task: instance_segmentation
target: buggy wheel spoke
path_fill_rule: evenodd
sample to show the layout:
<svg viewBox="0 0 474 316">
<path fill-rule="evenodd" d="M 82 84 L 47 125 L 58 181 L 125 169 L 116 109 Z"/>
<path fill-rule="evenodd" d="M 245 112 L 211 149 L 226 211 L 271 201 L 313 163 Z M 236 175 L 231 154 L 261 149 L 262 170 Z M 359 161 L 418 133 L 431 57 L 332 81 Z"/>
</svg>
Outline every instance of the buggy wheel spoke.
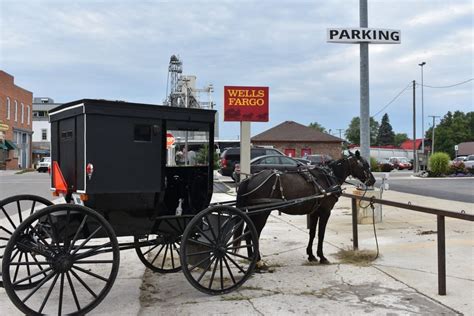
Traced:
<svg viewBox="0 0 474 316">
<path fill-rule="evenodd" d="M 50 271 L 52 272 L 46 276 L 25 298 L 23 298 L 22 302 L 24 303 L 35 293 L 36 293 L 39 288 L 40 288 L 55 275 L 54 271 Z"/>
<path fill-rule="evenodd" d="M 35 208 L 36 202 L 36 200 L 33 200 L 32 205 L 30 211 L 30 215 L 33 214 Z"/>
<path fill-rule="evenodd" d="M 203 246 L 210 248 L 213 248 L 211 244 L 206 243 L 195 239 L 189 239 L 189 243 L 190 242 Z"/>
<path fill-rule="evenodd" d="M 167 253 L 169 246 L 170 245 L 166 244 L 165 251 L 162 262 L 161 267 L 163 269 L 165 264 L 166 258 Z"/>
<path fill-rule="evenodd" d="M 171 243 L 170 248 L 171 262 L 173 270 L 175 268 L 174 259 L 173 252 L 173 248 L 174 244 L 172 244 Z"/>
<path fill-rule="evenodd" d="M 0 207 L 5 216 L 8 220 L 13 228 L 16 229 L 16 225 L 14 223 L 11 218 L 6 211 L 2 205 L 1 207 Z"/>
<path fill-rule="evenodd" d="M 18 264 L 16 267 L 13 280 L 13 284 L 16 281 L 19 269 L 21 263 L 21 259 L 23 255 L 23 252 L 21 252 L 19 257 Z"/>
<path fill-rule="evenodd" d="M 234 284 L 236 284 L 236 282 L 233 274 L 227 261 L 225 257 L 222 258 L 224 262 L 228 272 Z"/>
<path fill-rule="evenodd" d="M 152 265 L 156 260 L 161 252 L 165 246 L 166 245 L 162 245 L 162 246 L 155 256 L 151 262 Z"/>
<path fill-rule="evenodd" d="M 102 229 L 102 226 L 100 226 L 93 232 L 88 237 L 88 238 L 83 241 L 79 247 L 75 248 L 71 255 L 75 255 L 83 246 L 93 238 L 96 233 Z"/>
<path fill-rule="evenodd" d="M 70 270 L 71 274 L 73 274 L 73 275 L 83 286 L 94 298 L 97 298 L 97 294 L 95 294 L 95 292 L 91 290 L 89 286 L 79 277 L 79 275 L 72 270 Z"/>
<path fill-rule="evenodd" d="M 221 234 L 221 213 L 218 209 L 217 214 L 217 220 L 218 224 L 217 222 L 218 232 L 217 239 L 215 240 L 220 240 Z"/>
<path fill-rule="evenodd" d="M 67 252 L 70 252 L 76 241 L 86 222 L 88 215 L 86 214 L 83 219 L 76 232 L 70 244 Z"/>
<path fill-rule="evenodd" d="M 253 259 L 239 254 L 227 251 L 226 250 L 226 254 L 229 254 L 240 258 L 243 259 L 251 261 Z"/>
<path fill-rule="evenodd" d="M 30 269 L 28 257 L 28 253 L 25 253 L 25 258 L 27 265 L 27 267 L 26 265 L 28 275 L 31 275 L 31 271 Z M 31 279 L 29 279 L 29 283 L 31 284 Z"/>
<path fill-rule="evenodd" d="M 74 299 L 74 301 L 76 305 L 78 312 L 81 309 L 77 296 L 73 283 L 69 274 L 69 272 L 66 272 L 67 279 Z"/>
<path fill-rule="evenodd" d="M 106 243 L 101 245 L 93 248 L 85 252 L 78 254 L 74 257 L 76 260 L 94 256 L 101 253 L 102 252 L 96 252 L 99 250 L 105 247 L 107 247 L 111 245 L 110 241 Z"/>
<path fill-rule="evenodd" d="M 33 259 L 41 271 L 44 271 L 44 269 L 43 269 L 38 261 L 35 256 L 31 256 L 33 257 Z M 43 274 L 46 276 L 46 275 L 44 272 Z"/>
<path fill-rule="evenodd" d="M 208 253 L 209 253 L 213 250 L 210 250 L 206 251 L 202 251 L 191 253 L 185 254 L 188 256 L 193 256 L 200 255 Z"/>
<path fill-rule="evenodd" d="M 214 241 L 217 241 L 218 239 L 215 234 L 210 223 L 209 219 L 207 215 L 203 216 L 206 218 L 209 228 L 214 239 Z M 217 216 L 218 218 L 219 221 L 219 215 Z"/>
<path fill-rule="evenodd" d="M 194 270 L 197 267 L 203 263 L 208 260 L 213 256 L 211 255 L 209 255 L 209 256 L 205 258 L 200 261 L 195 265 L 190 268 L 189 269 L 190 272 Z"/>
<path fill-rule="evenodd" d="M 239 249 L 252 247 L 254 246 L 253 243 L 249 243 L 251 244 L 248 244 L 241 246 L 228 247 L 225 249 L 230 249 L 235 250 Z"/>
<path fill-rule="evenodd" d="M 225 256 L 230 260 L 228 261 L 231 261 L 235 267 L 237 267 L 241 272 L 245 274 L 246 273 L 244 269 L 230 257 L 226 254 Z"/>
<path fill-rule="evenodd" d="M 51 293 L 56 283 L 59 276 L 57 273 L 51 285 L 50 286 L 46 295 L 39 310 L 38 309 L 38 313 L 41 313 L 48 300 Z"/>
<path fill-rule="evenodd" d="M 74 265 L 71 267 L 73 268 L 84 273 L 92 276 L 106 282 L 109 280 L 106 278 L 94 273 L 87 270 L 81 268 Z"/>
<path fill-rule="evenodd" d="M 70 215 L 70 211 L 68 208 L 66 218 L 65 231 L 64 235 L 65 237 L 64 246 L 67 250 L 69 247 L 70 242 L 69 235 L 69 231 Z"/>
<path fill-rule="evenodd" d="M 14 262 L 8 263 L 12 266 L 24 266 L 31 265 L 46 264 L 44 265 L 49 264 L 49 262 L 44 261 L 40 262 L 37 262 L 39 263 L 33 262 L 28 262 L 30 263 L 22 262 Z M 20 253 L 20 255 L 22 254 L 24 253 Z"/>
<path fill-rule="evenodd" d="M 61 316 L 62 314 L 63 295 L 64 289 L 64 273 L 61 273 L 60 288 L 59 302 L 58 311 L 58 316 Z"/>
<path fill-rule="evenodd" d="M 47 214 L 48 220 L 52 229 L 53 235 L 52 239 L 52 243 L 54 242 L 59 249 L 59 236 L 56 225 L 54 225 L 54 223 L 51 217 L 51 214 Z"/>
<path fill-rule="evenodd" d="M 10 235 L 14 234 L 9 230 L 8 231 L 5 227 L 1 226 L 0 225 L 0 229 L 3 230 Z"/>
<path fill-rule="evenodd" d="M 159 244 L 156 245 L 149 249 L 144 253 L 143 254 L 144 256 L 148 254 L 150 252 L 155 249 L 159 246 L 161 245 Z"/>
<path fill-rule="evenodd" d="M 212 241 L 206 234 L 199 226 L 196 226 L 196 229 L 200 232 L 201 236 L 205 237 L 211 244 L 215 244 L 215 241 Z"/>
<path fill-rule="evenodd" d="M 30 275 L 29 276 L 17 281 L 13 283 L 13 285 L 17 285 L 20 284 L 25 281 L 29 280 L 31 284 L 31 279 L 41 274 L 44 274 L 46 277 L 46 272 L 48 272 L 53 269 L 50 267 L 49 267 L 45 269 Z"/>
<path fill-rule="evenodd" d="M 224 287 L 224 283 L 223 270 L 223 266 L 222 264 L 223 258 L 221 258 L 219 259 L 220 271 L 220 282 L 221 288 L 223 291 Z"/>
<path fill-rule="evenodd" d="M 212 287 L 212 286 L 214 279 L 218 264 L 219 264 L 219 260 L 217 260 L 217 256 L 215 262 L 213 269 L 209 283 L 209 284 L 208 288 L 211 289 Z"/>
<path fill-rule="evenodd" d="M 233 243 L 240 240 L 251 233 L 252 232 L 248 231 L 238 237 L 234 239 L 228 243 L 227 242 L 226 247 L 230 246 Z"/>
<path fill-rule="evenodd" d="M 23 222 L 22 218 L 22 214 L 20 213 L 22 213 L 21 209 L 20 202 L 19 200 L 16 201 L 18 212 L 20 223 Z"/>
<path fill-rule="evenodd" d="M 199 283 L 206 273 L 210 267 L 214 262 L 216 259 L 216 257 L 214 256 L 209 263 L 205 269 L 203 269 L 203 271 L 197 280 L 198 284 Z"/>
<path fill-rule="evenodd" d="M 222 240 L 223 241 L 228 241 L 229 239 L 232 235 L 235 230 L 236 229 L 230 229 L 229 231 Z M 239 223 L 234 224 L 234 227 L 240 227 L 238 226 L 243 225 L 244 221 L 242 218 L 239 222 Z M 228 222 L 229 222 L 235 218 L 232 218 L 224 223 L 222 227 L 224 228 L 227 224 L 228 226 Z M 222 229 L 224 230 L 226 229 Z"/>
</svg>

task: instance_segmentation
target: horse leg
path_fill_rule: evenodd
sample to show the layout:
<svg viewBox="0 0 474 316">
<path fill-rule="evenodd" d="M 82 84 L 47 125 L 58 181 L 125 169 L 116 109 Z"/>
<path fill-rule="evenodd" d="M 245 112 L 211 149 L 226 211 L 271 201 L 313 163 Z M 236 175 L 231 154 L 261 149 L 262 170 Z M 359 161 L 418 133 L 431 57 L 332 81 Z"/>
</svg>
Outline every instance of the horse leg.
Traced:
<svg viewBox="0 0 474 316">
<path fill-rule="evenodd" d="M 310 216 L 310 223 L 309 240 L 308 245 L 306 251 L 308 256 L 308 260 L 311 262 L 317 261 L 316 257 L 314 255 L 312 250 L 314 238 L 315 238 L 317 222 L 318 222 L 318 213 L 317 211 L 313 211 L 309 216 Z"/>
<path fill-rule="evenodd" d="M 317 255 L 320 259 L 320 263 L 323 264 L 329 264 L 330 262 L 324 257 L 323 252 L 323 245 L 326 227 L 328 221 L 331 213 L 331 210 L 324 209 L 320 209 L 320 211 L 319 218 L 320 218 L 318 230 L 318 238 Z"/>
<path fill-rule="evenodd" d="M 253 216 L 251 214 L 250 217 L 255 226 L 257 232 L 258 240 L 260 239 L 260 236 L 270 214 L 270 212 L 266 212 L 259 214 Z M 259 270 L 265 270 L 269 268 L 262 262 L 260 252 L 258 252 L 257 255 L 257 264 L 256 269 Z M 251 247 L 248 247 L 248 254 L 250 258 L 253 255 Z M 251 239 L 249 234 L 246 238 L 247 245 L 251 243 Z"/>
</svg>

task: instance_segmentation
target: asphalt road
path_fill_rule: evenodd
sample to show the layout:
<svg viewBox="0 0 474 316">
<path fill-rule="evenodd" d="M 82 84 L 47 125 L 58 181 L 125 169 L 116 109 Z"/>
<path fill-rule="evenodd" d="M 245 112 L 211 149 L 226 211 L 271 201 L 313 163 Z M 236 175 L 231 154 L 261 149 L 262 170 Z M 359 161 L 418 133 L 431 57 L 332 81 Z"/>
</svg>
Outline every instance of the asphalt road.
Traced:
<svg viewBox="0 0 474 316">
<path fill-rule="evenodd" d="M 50 200 L 53 198 L 50 189 L 50 175 L 47 173 L 29 172 L 22 174 L 17 174 L 13 171 L 0 171 L 0 200 L 14 195 L 25 194 L 31 194 L 40 196 Z"/>
</svg>

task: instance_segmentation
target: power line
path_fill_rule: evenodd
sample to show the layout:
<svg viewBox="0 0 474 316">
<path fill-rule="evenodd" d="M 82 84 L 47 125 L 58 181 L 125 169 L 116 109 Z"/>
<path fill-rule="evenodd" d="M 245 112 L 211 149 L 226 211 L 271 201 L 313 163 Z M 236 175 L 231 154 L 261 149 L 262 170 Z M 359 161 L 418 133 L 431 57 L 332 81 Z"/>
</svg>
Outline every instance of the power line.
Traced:
<svg viewBox="0 0 474 316">
<path fill-rule="evenodd" d="M 465 80 L 465 81 L 450 85 L 446 86 L 437 86 L 423 85 L 423 87 L 434 88 L 448 88 L 458 86 L 469 82 L 474 80 L 474 78 L 469 78 L 471 79 Z M 419 83 L 416 84 L 421 86 L 421 84 L 417 84 Z"/>
<path fill-rule="evenodd" d="M 409 89 L 412 84 L 413 83 L 410 83 L 400 91 L 391 101 L 384 106 L 378 112 L 371 116 L 374 117 L 378 115 L 382 112 L 389 106 L 404 92 Z"/>
</svg>

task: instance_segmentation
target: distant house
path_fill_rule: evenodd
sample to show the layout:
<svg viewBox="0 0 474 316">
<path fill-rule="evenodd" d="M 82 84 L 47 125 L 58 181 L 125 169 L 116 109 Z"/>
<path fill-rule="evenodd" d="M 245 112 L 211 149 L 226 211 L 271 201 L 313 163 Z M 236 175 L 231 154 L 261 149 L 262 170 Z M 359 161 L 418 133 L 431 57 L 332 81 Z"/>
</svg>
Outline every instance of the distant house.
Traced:
<svg viewBox="0 0 474 316">
<path fill-rule="evenodd" d="M 252 144 L 256 146 L 271 146 L 283 152 L 290 157 L 303 157 L 312 154 L 327 154 L 336 159 L 341 158 L 342 146 L 343 140 L 339 138 L 295 122 L 293 121 L 286 121 L 251 138 Z"/>
<path fill-rule="evenodd" d="M 457 156 L 462 155 L 473 155 L 474 153 L 474 142 L 465 142 L 458 144 L 458 147 Z"/>
<path fill-rule="evenodd" d="M 33 119 L 32 124 L 33 132 L 33 148 L 32 152 L 33 156 L 32 159 L 34 164 L 37 164 L 40 159 L 45 156 L 50 156 L 51 142 L 51 126 L 49 120 L 48 111 L 62 104 L 58 103 L 55 103 L 53 99 L 48 97 L 35 97 L 33 100 Z"/>
</svg>

